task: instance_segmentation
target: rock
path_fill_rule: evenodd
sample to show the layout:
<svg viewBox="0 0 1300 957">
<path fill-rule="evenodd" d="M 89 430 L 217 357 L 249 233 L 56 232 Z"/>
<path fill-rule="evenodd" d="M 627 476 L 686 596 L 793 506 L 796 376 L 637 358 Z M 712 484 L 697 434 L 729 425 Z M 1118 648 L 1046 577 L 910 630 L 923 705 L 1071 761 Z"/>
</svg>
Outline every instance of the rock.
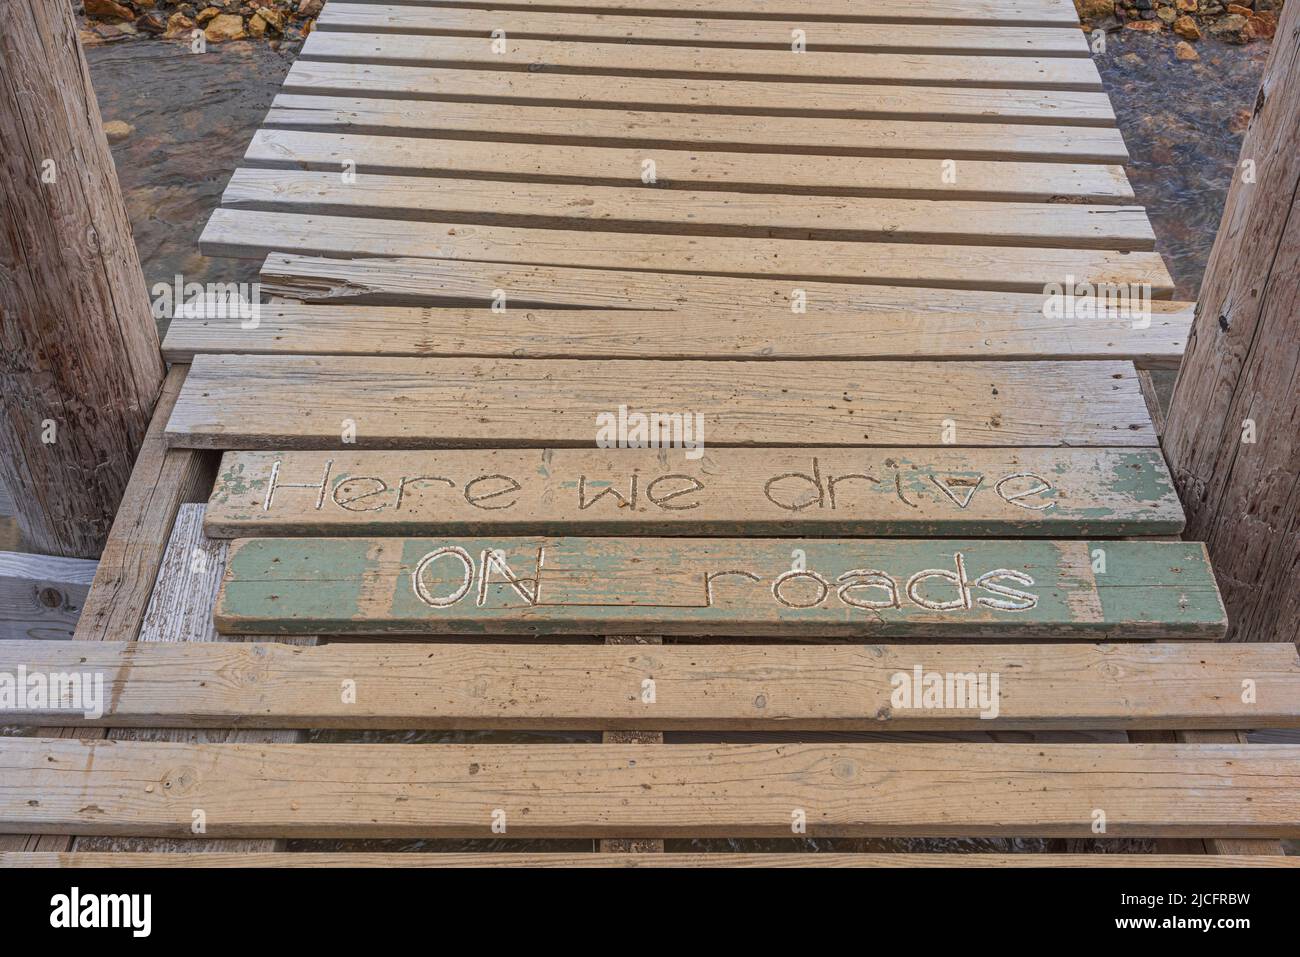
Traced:
<svg viewBox="0 0 1300 957">
<path fill-rule="evenodd" d="M 1199 13 L 1205 17 L 1212 17 L 1220 15 L 1224 12 L 1223 4 L 1216 0 L 1199 0 Z"/>
<path fill-rule="evenodd" d="M 166 31 L 163 35 L 164 39 L 189 39 L 196 26 L 195 21 L 183 13 L 178 11 L 170 16 L 166 25 Z"/>
<path fill-rule="evenodd" d="M 1282 5 L 1281 0 L 1255 0 L 1254 8 L 1258 11 L 1266 11 L 1271 12 L 1280 9 Z"/>
<path fill-rule="evenodd" d="M 283 34 L 285 23 L 285 16 L 283 12 L 273 7 L 267 6 L 263 6 L 257 12 L 255 16 L 263 20 L 270 31 L 275 34 Z"/>
<path fill-rule="evenodd" d="M 212 18 L 205 28 L 205 36 L 208 41 L 214 43 L 243 39 L 247 36 L 242 18 L 236 14 L 226 14 L 222 13 Z"/>
<path fill-rule="evenodd" d="M 300 17 L 314 18 L 318 16 L 323 6 L 323 0 L 298 0 L 296 11 Z M 1080 18 L 1088 18 L 1082 11 L 1082 6 L 1086 4 L 1093 5 L 1104 5 L 1109 7 L 1112 14 L 1114 10 L 1114 0 L 1079 0 L 1078 5 L 1080 9 Z"/>
<path fill-rule="evenodd" d="M 132 0 L 133 5 L 141 10 L 151 10 L 155 8 L 156 4 L 155 0 Z"/>
<path fill-rule="evenodd" d="M 216 7 L 210 6 L 200 11 L 195 19 L 198 25 L 204 25 L 219 15 L 221 11 Z"/>
<path fill-rule="evenodd" d="M 1172 25 L 1173 32 L 1186 40 L 1199 40 L 1201 37 L 1201 32 L 1194 19 L 1186 14 L 1177 18 Z"/>
<path fill-rule="evenodd" d="M 256 38 L 261 38 L 265 36 L 267 32 L 267 25 L 266 21 L 262 19 L 260 15 L 255 14 L 248 21 L 247 27 L 249 36 Z"/>
<path fill-rule="evenodd" d="M 1177 9 L 1183 12 L 1196 12 L 1198 5 L 1196 0 L 1177 0 Z"/>
<path fill-rule="evenodd" d="M 117 143 L 129 137 L 134 131 L 134 127 L 123 121 L 117 120 L 114 120 L 103 123 L 103 128 L 107 138 L 110 143 Z"/>
<path fill-rule="evenodd" d="M 1239 108 L 1233 114 L 1228 123 L 1229 130 L 1234 133 L 1242 133 L 1247 129 L 1252 115 L 1250 110 L 1245 108 Z"/>
<path fill-rule="evenodd" d="M 1248 21 L 1245 16 L 1238 14 L 1230 14 L 1208 25 L 1208 31 L 1211 36 L 1229 43 L 1244 44 L 1250 39 L 1246 32 Z"/>
<path fill-rule="evenodd" d="M 1159 20 L 1166 24 L 1172 24 L 1178 17 L 1177 11 L 1170 7 L 1162 7 L 1156 11 L 1156 15 Z"/>
<path fill-rule="evenodd" d="M 1114 15 L 1115 9 L 1115 0 L 1074 0 L 1077 12 L 1081 20 L 1095 20 Z M 302 5 L 311 0 L 301 0 L 298 11 L 302 13 Z M 317 7 L 317 13 L 320 5 L 318 2 Z"/>
<path fill-rule="evenodd" d="M 1196 50 L 1191 44 L 1184 40 L 1181 40 L 1176 43 L 1174 50 L 1177 59 L 1183 61 L 1194 61 L 1199 60 L 1199 55 Z"/>
<path fill-rule="evenodd" d="M 1270 39 L 1275 35 L 1277 24 L 1276 15 L 1266 11 L 1262 11 L 1252 16 L 1248 19 L 1246 31 L 1248 36 L 1253 39 Z"/>
<path fill-rule="evenodd" d="M 1152 33 L 1159 32 L 1163 29 L 1163 24 L 1158 20 L 1143 20 L 1139 21 L 1130 21 L 1125 24 L 1125 29 L 1135 31 Z"/>
<path fill-rule="evenodd" d="M 315 19 L 311 19 L 306 21 L 303 25 L 301 34 L 303 38 L 309 35 L 312 31 L 314 27 Z"/>
<path fill-rule="evenodd" d="M 145 33 L 153 35 L 162 35 L 166 30 L 165 24 L 161 16 L 157 13 L 151 12 L 142 15 L 136 19 L 135 24 L 138 29 Z"/>
<path fill-rule="evenodd" d="M 135 20 L 135 13 L 127 7 L 113 0 L 85 0 L 84 5 L 86 16 L 89 18 L 107 20 L 130 21 Z"/>
<path fill-rule="evenodd" d="M 1251 8 L 1231 1 L 1227 6 L 1228 13 L 1248 17 L 1252 14 Z"/>
</svg>

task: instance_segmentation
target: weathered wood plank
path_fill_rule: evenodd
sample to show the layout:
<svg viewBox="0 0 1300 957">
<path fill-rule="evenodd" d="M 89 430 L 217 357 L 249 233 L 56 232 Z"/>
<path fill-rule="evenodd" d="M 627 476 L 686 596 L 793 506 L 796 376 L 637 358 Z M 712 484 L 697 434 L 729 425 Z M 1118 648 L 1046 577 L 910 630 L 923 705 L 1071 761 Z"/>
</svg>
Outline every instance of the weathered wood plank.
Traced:
<svg viewBox="0 0 1300 957">
<path fill-rule="evenodd" d="M 506 358 L 648 358 L 659 360 L 940 360 L 989 359 L 1053 361 L 1131 359 L 1140 369 L 1177 366 L 1192 320 L 1193 303 L 1150 302 L 1150 317 L 1122 318 L 1118 309 L 1102 319 L 1048 318 L 1039 311 L 1011 308 L 987 318 L 967 313 L 933 313 L 920 308 L 866 314 L 853 310 L 791 312 L 789 306 L 764 312 L 695 308 L 678 312 L 645 310 L 549 310 L 511 309 L 507 297 L 507 310 L 319 305 L 281 302 L 259 306 L 256 325 L 201 307 L 172 319 L 162 349 L 171 361 L 191 362 L 197 354 L 211 353 Z"/>
<path fill-rule="evenodd" d="M 103 834 L 189 835 L 194 809 L 202 809 L 213 837 L 499 837 L 492 825 L 505 814 L 506 837 L 789 837 L 794 812 L 805 812 L 808 836 L 1031 836 L 1092 837 L 1096 809 L 1106 812 L 1107 836 L 1300 836 L 1300 747 L 1283 745 L 748 745 L 259 745 L 195 745 L 10 738 L 0 752 L 0 828 Z"/>
<path fill-rule="evenodd" d="M 779 155 L 870 156 L 924 158 L 957 162 L 970 160 L 1118 164 L 1128 161 L 1126 148 L 1118 129 L 1014 123 L 1003 124 L 923 121 L 910 118 L 866 119 L 792 115 L 774 123 L 772 117 L 659 111 L 655 112 L 486 103 L 433 102 L 280 93 L 275 99 L 263 123 L 266 128 L 502 142 L 677 150 L 707 149 Z"/>
<path fill-rule="evenodd" d="M 95 560 L 54 557 L 26 553 L 0 552 L 0 639 L 71 639 L 97 567 Z"/>
<path fill-rule="evenodd" d="M 773 116 L 836 116 L 860 120 L 892 117 L 916 121 L 1034 124 L 1038 125 L 1114 127 L 1117 121 L 1105 92 L 1001 89 L 736 80 L 722 84 L 702 79 L 504 72 L 297 60 L 290 69 L 280 92 L 370 98 L 512 103 L 518 105 L 582 106 L 644 111 L 716 113 Z"/>
<path fill-rule="evenodd" d="M 7 518 L 12 517 L 15 513 L 14 505 L 12 497 L 2 482 L 0 482 L 0 518 Z"/>
<path fill-rule="evenodd" d="M 1050 285 L 1075 281 L 1147 288 L 1153 298 L 1169 298 L 1174 286 L 1159 253 L 957 245 L 939 245 L 685 236 L 415 222 L 355 217 L 305 215 L 222 208 L 213 212 L 199 241 L 206 255 L 260 258 L 277 251 L 329 256 L 411 257 L 524 265 L 536 265 L 777 279 L 801 283 L 822 280 L 870 284 L 1038 293 Z"/>
<path fill-rule="evenodd" d="M 943 177 L 943 161 L 880 157 L 867 165 L 851 157 L 805 156 L 794 164 L 784 157 L 765 154 L 710 151 L 662 151 L 654 156 L 657 188 L 672 191 L 703 189 L 804 196 L 809 194 L 922 199 L 1115 204 L 1133 201 L 1132 191 L 1121 167 L 1039 163 L 962 161 L 954 177 Z M 265 129 L 255 133 L 243 163 L 260 167 L 308 169 L 336 173 L 350 169 L 357 173 L 438 176 L 458 179 L 513 180 L 574 185 L 640 186 L 646 151 L 626 148 L 497 143 L 488 151 L 479 142 L 287 130 Z"/>
<path fill-rule="evenodd" d="M 1009 27 L 996 24 L 960 25 L 933 24 L 922 30 L 900 30 L 891 25 L 844 23 L 814 25 L 798 16 L 781 20 L 709 19 L 706 7 L 690 18 L 631 15 L 609 17 L 584 13 L 515 11 L 421 6 L 409 4 L 353 3 L 332 0 L 316 20 L 313 30 L 491 38 L 498 29 L 511 38 L 733 48 L 792 50 L 795 30 L 802 30 L 807 51 L 924 53 L 929 54 L 990 54 L 1008 56 L 1089 56 L 1088 47 L 1083 34 L 1054 27 Z"/>
<path fill-rule="evenodd" d="M 1098 91 L 1103 88 L 1098 70 L 1089 57 L 997 56 L 896 53 L 841 53 L 811 48 L 803 54 L 792 52 L 788 39 L 785 50 L 676 46 L 647 46 L 634 44 L 517 39 L 509 34 L 496 44 L 491 37 L 419 36 L 401 34 L 312 31 L 299 54 L 302 59 L 419 66 L 450 66 L 480 69 L 594 74 L 705 77 L 717 79 L 818 80 L 838 82 Z"/>
<path fill-rule="evenodd" d="M 517 646 L 473 644 L 329 644 L 314 648 L 258 643 L 199 644 L 45 643 L 0 642 L 0 675 L 61 674 L 103 678 L 103 716 L 88 716 L 55 703 L 7 710 L 7 721 L 73 721 L 113 727 L 598 730 L 615 733 L 642 730 L 959 731 L 1300 727 L 1300 661 L 1292 644 L 1129 644 L 782 646 L 778 645 L 545 645 L 522 652 Z M 971 675 L 964 703 L 936 692 L 929 708 L 915 688 L 951 675 Z M 355 682 L 355 702 L 343 702 L 340 689 Z M 1253 699 L 1242 702 L 1245 681 L 1253 683 Z M 226 739 L 251 741 L 248 731 Z"/>
<path fill-rule="evenodd" d="M 698 192 L 652 189 L 640 183 L 618 186 L 534 184 L 375 174 L 344 178 L 335 172 L 242 168 L 235 171 L 221 198 L 227 208 L 304 214 L 354 216 L 411 221 L 683 235 L 869 242 L 958 244 L 1130 250 L 1154 250 L 1155 235 L 1142 206 L 988 202 L 932 199 L 791 196 L 717 191 Z"/>
<path fill-rule="evenodd" d="M 877 449 L 852 451 L 825 449 L 714 449 L 698 459 L 670 458 L 653 449 L 581 450 L 573 449 L 380 452 L 228 452 L 224 457 L 206 514 L 206 534 L 222 538 L 320 535 L 497 534 L 870 536 L 881 535 L 1131 536 L 1179 534 L 1183 523 L 1181 508 L 1159 450 L 1083 449 L 1041 450 Z M 479 494 L 513 488 L 509 494 L 478 502 Z"/>
<path fill-rule="evenodd" d="M 167 428 L 168 440 L 179 446 L 232 449 L 488 447 L 593 447 L 602 437 L 626 447 L 651 441 L 627 429 L 635 424 L 619 411 L 678 416 L 671 443 L 656 428 L 653 448 L 671 444 L 697 457 L 706 446 L 769 446 L 1153 446 L 1156 440 L 1132 364 L 1119 362 L 904 362 L 665 362 L 650 360 L 508 360 L 198 355 Z"/>
<path fill-rule="evenodd" d="M 501 538 L 267 538 L 235 540 L 214 615 L 219 631 L 235 634 L 672 634 L 781 637 L 1081 638 L 1131 640 L 1171 638 L 1212 639 L 1222 636 L 1225 618 L 1203 545 L 1183 542 L 893 539 Z"/>
</svg>

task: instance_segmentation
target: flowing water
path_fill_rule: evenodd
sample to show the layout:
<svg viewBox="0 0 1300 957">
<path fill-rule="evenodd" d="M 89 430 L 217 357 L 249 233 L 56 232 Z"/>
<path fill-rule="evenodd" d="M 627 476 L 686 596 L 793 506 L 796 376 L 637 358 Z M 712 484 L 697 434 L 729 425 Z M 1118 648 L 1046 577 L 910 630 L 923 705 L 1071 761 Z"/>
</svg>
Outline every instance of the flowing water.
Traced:
<svg viewBox="0 0 1300 957">
<path fill-rule="evenodd" d="M 252 281 L 258 263 L 207 259 L 198 252 L 198 234 L 293 60 L 291 49 L 278 52 L 261 43 L 231 43 L 192 55 L 184 44 L 153 41 L 126 41 L 87 49 L 104 120 L 125 120 L 135 131 L 112 147 L 148 282 L 170 282 L 178 272 L 188 281 Z M 1264 43 L 1241 48 L 1201 42 L 1199 63 L 1176 61 L 1171 38 L 1120 33 L 1109 38 L 1107 54 L 1097 58 L 1132 157 L 1130 175 L 1140 203 L 1146 206 L 1181 298 L 1195 298 L 1240 146 L 1243 116 L 1253 103 L 1267 49 Z M 669 841 L 668 850 L 1049 850 L 1063 846 L 1053 841 L 792 839 Z M 597 733 L 379 733 L 331 732 L 311 735 L 311 741 L 420 743 L 439 742 L 489 743 L 552 741 L 582 746 L 600 741 Z M 588 850 L 591 841 L 502 841 L 297 841 L 293 849 L 438 849 Z M 668 740 L 720 741 L 723 736 L 676 734 Z M 1029 741 L 1028 734 L 995 734 L 997 741 Z M 818 735 L 818 740 L 847 741 L 848 735 Z M 761 740 L 757 735 L 732 735 L 729 740 Z M 1054 735 L 1055 740 L 1081 740 L 1085 735 Z M 784 734 L 765 740 L 809 738 Z M 1117 841 L 1096 847 L 1119 851 Z"/>
</svg>

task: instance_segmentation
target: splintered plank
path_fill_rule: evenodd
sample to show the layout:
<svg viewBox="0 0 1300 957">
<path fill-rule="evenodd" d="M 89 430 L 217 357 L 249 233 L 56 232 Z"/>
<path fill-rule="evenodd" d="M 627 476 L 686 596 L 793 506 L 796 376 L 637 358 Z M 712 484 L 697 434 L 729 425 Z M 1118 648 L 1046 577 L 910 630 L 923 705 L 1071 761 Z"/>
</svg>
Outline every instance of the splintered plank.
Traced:
<svg viewBox="0 0 1300 957">
<path fill-rule="evenodd" d="M 440 8 L 408 4 L 352 3 L 333 0 L 314 23 L 314 30 L 365 33 L 390 33 L 491 38 L 497 29 L 514 38 L 708 47 L 775 49 L 790 51 L 795 40 L 793 32 L 801 29 L 806 50 L 812 51 L 921 53 L 936 54 L 989 54 L 1009 56 L 1089 56 L 1084 35 L 1051 27 L 1010 27 L 984 24 L 976 26 L 931 25 L 922 30 L 900 30 L 891 25 L 843 23 L 813 25 L 804 18 L 749 20 L 730 18 L 708 19 L 707 8 L 692 18 L 631 16 L 604 17 L 573 13 Z"/>
<path fill-rule="evenodd" d="M 682 112 L 708 112 L 756 115 L 837 116 L 860 119 L 894 117 L 917 120 L 1114 127 L 1117 121 L 1105 92 L 1030 90 L 738 80 L 723 83 L 691 78 L 628 77 L 506 72 L 297 60 L 290 69 L 281 90 L 286 93 L 476 102 L 494 101 L 526 105 L 578 106 Z"/>
<path fill-rule="evenodd" d="M 1224 633 L 1224 614 L 1203 544 L 1183 542 L 893 539 L 501 538 L 259 538 L 234 541 L 214 616 L 219 631 L 236 634 L 666 634 L 773 637 L 1074 638 L 1136 640 L 1169 638 L 1216 639 Z"/>
<path fill-rule="evenodd" d="M 166 431 L 173 446 L 227 449 L 488 447 L 595 447 L 602 436 L 635 448 L 638 441 L 622 411 L 668 416 L 673 438 L 656 429 L 656 445 L 676 443 L 679 454 L 698 454 L 706 446 L 1154 446 L 1157 442 L 1133 366 L 1125 362 L 702 362 L 385 358 L 286 356 L 197 355 Z"/>
<path fill-rule="evenodd" d="M 1102 90 L 1099 71 L 1089 57 L 945 55 L 941 54 L 828 52 L 811 47 L 804 54 L 790 50 L 789 36 L 784 50 L 675 46 L 648 46 L 638 44 L 515 39 L 506 27 L 507 36 L 496 42 L 492 37 L 425 36 L 385 33 L 351 33 L 312 31 L 299 54 L 302 59 L 419 66 L 450 66 L 488 70 L 594 74 L 705 77 L 716 79 L 809 80 L 866 83 L 1075 90 Z"/>
<path fill-rule="evenodd" d="M 850 197 L 789 196 L 719 191 L 696 192 L 650 188 L 637 181 L 618 186 L 536 184 L 368 174 L 345 180 L 336 172 L 241 168 L 236 170 L 222 196 L 222 206 L 234 209 L 492 225 L 685 235 L 816 240 L 841 240 L 1135 250 L 1154 250 L 1155 235 L 1142 207 Z"/>
<path fill-rule="evenodd" d="M 777 278 L 792 281 L 838 280 L 859 283 L 1040 293 L 1048 286 L 1077 280 L 1117 286 L 1143 286 L 1156 298 L 1168 298 L 1173 284 L 1158 252 L 897 243 L 692 236 L 421 222 L 396 222 L 386 219 L 224 209 L 214 210 L 199 241 L 206 255 L 258 258 L 279 250 L 317 255 L 412 257 L 525 265 L 549 265 L 617 270 Z"/>
<path fill-rule="evenodd" d="M 710 149 L 770 154 L 911 157 L 945 160 L 1006 160 L 1117 164 L 1127 161 L 1127 149 L 1118 129 L 1069 126 L 922 121 L 909 118 L 868 119 L 809 116 L 789 116 L 778 121 L 762 116 L 633 111 L 485 103 L 440 102 L 283 94 L 277 95 L 262 125 L 275 128 L 485 141 L 680 150 Z"/>
<path fill-rule="evenodd" d="M 943 160 L 880 157 L 867 164 L 850 157 L 804 156 L 795 164 L 778 155 L 709 151 L 660 151 L 648 157 L 645 150 L 609 147 L 498 143 L 486 151 L 480 142 L 271 129 L 257 130 L 243 160 L 249 166 L 304 169 L 335 173 L 351 168 L 359 175 L 388 174 L 450 177 L 466 187 L 465 179 L 502 180 L 576 185 L 643 186 L 644 160 L 654 159 L 656 188 L 675 191 L 712 190 L 801 196 L 816 195 L 988 201 L 1119 204 L 1134 200 L 1122 167 L 1039 163 L 964 161 L 945 177 Z"/>
<path fill-rule="evenodd" d="M 380 534 L 472 534 L 487 529 L 503 534 L 674 535 L 1018 535 L 1052 537 L 1099 535 L 1164 535 L 1182 532 L 1184 516 L 1159 449 L 967 450 L 942 448 L 846 450 L 716 449 L 695 460 L 650 449 L 366 452 L 230 452 L 224 456 L 206 514 L 205 532 L 214 537 Z"/>
<path fill-rule="evenodd" d="M 696 308 L 682 312 L 626 310 L 561 310 L 428 308 L 277 303 L 259 305 L 255 323 L 222 313 L 223 306 L 186 308 L 170 322 L 162 349 L 168 360 L 188 362 L 201 353 L 533 358 L 653 358 L 659 360 L 823 360 L 954 359 L 1061 360 L 1132 359 L 1139 368 L 1179 365 L 1191 327 L 1193 303 L 1151 302 L 1151 317 L 1075 319 L 1045 317 L 1042 310 L 1013 310 L 985 319 L 969 314 L 942 314 L 917 308 L 870 316 L 855 311 L 813 311 L 793 316 L 788 307 L 761 312 Z"/>
<path fill-rule="evenodd" d="M 546 645 L 522 653 L 516 644 L 331 644 L 312 648 L 266 643 L 201 644 L 49 643 L 0 642 L 0 672 L 102 678 L 103 713 L 72 711 L 58 700 L 6 714 L 13 723 L 54 721 L 142 728 L 263 728 L 603 730 L 833 731 L 837 732 L 1239 728 L 1300 726 L 1300 661 L 1292 644 L 1112 644 L 838 646 L 708 645 Z M 951 697 L 941 697 L 949 676 L 964 676 Z M 339 690 L 352 681 L 357 700 L 345 702 Z M 1245 704 L 1240 690 L 1249 680 L 1256 696 Z"/>
<path fill-rule="evenodd" d="M 990 744 L 522 745 L 230 745 L 82 742 L 9 737 L 0 748 L 0 828 L 52 833 L 191 836 L 195 809 L 203 809 L 208 837 L 405 837 L 500 838 L 503 815 L 505 839 L 561 837 L 790 837 L 792 815 L 802 810 L 809 836 L 994 836 L 1093 837 L 1096 809 L 1106 812 L 1106 837 L 1212 836 L 1289 837 L 1300 835 L 1300 747 L 1285 745 Z"/>
</svg>

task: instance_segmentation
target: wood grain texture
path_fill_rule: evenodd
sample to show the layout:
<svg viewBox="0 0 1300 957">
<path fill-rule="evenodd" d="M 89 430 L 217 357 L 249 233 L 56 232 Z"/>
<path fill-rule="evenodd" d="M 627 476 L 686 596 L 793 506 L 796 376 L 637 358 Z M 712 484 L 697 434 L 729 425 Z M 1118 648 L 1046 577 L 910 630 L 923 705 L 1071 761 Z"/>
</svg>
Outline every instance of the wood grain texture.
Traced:
<svg viewBox="0 0 1300 957">
<path fill-rule="evenodd" d="M 199 240 L 206 255 L 260 258 L 278 251 L 342 257 L 413 257 L 456 261 L 746 277 L 802 283 L 821 280 L 870 284 L 1035 293 L 1041 296 L 1046 286 L 1069 282 L 1148 287 L 1151 297 L 1168 299 L 1174 287 L 1159 253 L 962 245 L 937 245 L 685 236 L 417 222 L 403 222 L 362 217 L 306 215 L 220 208 L 213 212 Z"/>
<path fill-rule="evenodd" d="M 299 54 L 303 59 L 422 66 L 453 66 L 479 69 L 594 74 L 835 81 L 839 82 L 1099 91 L 1103 87 L 1096 67 L 1088 57 L 1000 56 L 829 52 L 811 47 L 804 54 L 791 51 L 788 36 L 785 50 L 676 46 L 646 46 L 637 44 L 513 39 L 508 30 L 498 51 L 490 37 L 416 36 L 404 34 L 312 31 Z"/>
<path fill-rule="evenodd" d="M 1131 206 L 839 197 L 788 196 L 734 192 L 660 190 L 642 185 L 606 186 L 513 183 L 377 174 L 359 175 L 346 182 L 335 172 L 238 168 L 221 196 L 226 208 L 321 215 L 338 215 L 416 221 L 564 229 L 589 228 L 608 231 L 654 234 L 871 242 L 994 245 L 1135 251 L 1155 249 L 1155 236 L 1143 207 Z"/>
<path fill-rule="evenodd" d="M 1148 318 L 1122 318 L 1117 311 L 1102 319 L 1048 318 L 1020 298 L 1008 299 L 1006 310 L 986 316 L 953 303 L 948 312 L 928 312 L 920 299 L 909 309 L 907 293 L 898 293 L 898 308 L 888 312 L 881 301 L 875 310 L 827 309 L 806 302 L 806 313 L 792 313 L 789 306 L 755 310 L 704 307 L 681 310 L 536 310 L 511 307 L 508 295 L 505 310 L 319 305 L 282 302 L 259 306 L 256 326 L 216 310 L 197 309 L 172 319 L 162 347 L 169 360 L 191 362 L 196 355 L 208 353 L 493 358 L 556 358 L 690 360 L 944 360 L 987 359 L 1056 361 L 1130 359 L 1141 369 L 1177 366 L 1192 318 L 1192 303 L 1151 302 Z"/>
<path fill-rule="evenodd" d="M 508 360 L 198 355 L 166 429 L 169 442 L 178 446 L 228 449 L 489 447 L 595 447 L 606 416 L 618 417 L 620 406 L 637 413 L 679 413 L 678 454 L 695 454 L 684 440 L 711 446 L 910 446 L 956 444 L 964 446 L 1153 446 L 1155 438 L 1132 364 L 1117 362 L 1022 363 L 664 362 L 654 361 Z"/>
<path fill-rule="evenodd" d="M 955 182 L 945 182 L 943 160 L 877 157 L 868 165 L 853 157 L 805 156 L 792 164 L 786 157 L 755 153 L 662 150 L 654 154 L 657 189 L 670 191 L 715 190 L 795 196 L 817 195 L 959 200 L 1115 204 L 1132 202 L 1133 194 L 1121 167 L 1051 163 L 964 161 L 956 168 Z M 305 169 L 336 173 L 352 168 L 356 173 L 437 176 L 458 180 L 515 181 L 571 185 L 640 186 L 646 151 L 631 148 L 511 143 L 497 143 L 490 149 L 475 141 L 269 129 L 257 130 L 243 158 L 246 166 Z"/>
<path fill-rule="evenodd" d="M 984 645 L 665 645 L 612 637 L 606 645 L 519 646 L 472 644 L 329 644 L 313 648 L 263 643 L 0 643 L 0 673 L 102 674 L 107 705 L 102 718 L 83 722 L 116 727 L 597 730 L 624 733 L 651 730 L 896 732 L 1300 727 L 1300 660 L 1290 643 L 1240 645 L 1219 643 Z M 961 707 L 924 707 L 920 697 L 894 699 L 902 687 L 915 688 L 917 667 L 925 675 L 984 675 L 989 693 L 981 703 L 971 694 Z M 9 716 L 15 721 L 83 720 L 81 713 L 30 706 Z M 342 702 L 340 688 L 355 682 L 356 703 Z M 1254 701 L 1242 702 L 1244 681 L 1254 682 Z M 251 734 L 224 737 L 252 744 Z M 936 695 L 934 704 L 954 703 Z"/>
<path fill-rule="evenodd" d="M 527 73 L 297 60 L 291 67 L 281 91 L 285 93 L 459 102 L 496 102 L 522 105 L 581 106 L 630 110 L 776 116 L 836 116 L 861 120 L 893 117 L 911 120 L 1109 127 L 1117 124 L 1105 92 L 732 80 L 722 84 L 707 79 L 601 76 L 549 73 Z"/>
<path fill-rule="evenodd" d="M 96 568 L 94 560 L 53 557 L 26 553 L 0 552 L 0 637 L 8 639 L 71 639 Z"/>
<path fill-rule="evenodd" d="M 678 150 L 719 150 L 778 155 L 870 156 L 942 159 L 1122 164 L 1129 158 L 1118 129 L 1019 123 L 944 122 L 898 117 L 875 119 L 802 116 L 783 117 L 779 122 L 764 116 L 579 108 L 514 104 L 439 102 L 279 93 L 262 124 L 267 128 L 502 142 Z"/>
<path fill-rule="evenodd" d="M 989 535 L 1047 537 L 1103 535 L 1177 534 L 1182 528 L 1181 509 L 1159 450 L 1036 450 L 880 449 L 851 451 L 824 449 L 714 449 L 695 461 L 649 449 L 580 450 L 576 449 L 379 452 L 229 452 L 224 456 L 206 513 L 206 534 L 220 538 L 315 535 L 498 534 L 867 536 L 876 535 Z M 480 495 L 505 489 L 510 493 L 479 501 Z"/>
<path fill-rule="evenodd" d="M 1224 630 L 1223 612 L 1204 549 L 1199 543 L 894 539 L 447 538 L 260 538 L 235 540 L 214 615 L 218 630 L 233 634 L 448 634 L 603 635 L 638 634 L 782 637 L 1088 638 L 1102 640 L 1216 639 Z"/>
<path fill-rule="evenodd" d="M 751 20 L 732 18 L 708 19 L 707 7 L 691 18 L 626 15 L 612 17 L 579 13 L 515 11 L 421 6 L 409 4 L 351 3 L 333 0 L 317 19 L 313 29 L 326 31 L 491 38 L 496 29 L 513 38 L 681 46 L 791 50 L 794 30 L 803 30 L 808 51 L 921 53 L 936 54 L 990 54 L 1006 56 L 1089 56 L 1084 35 L 1051 27 L 1008 27 L 1000 25 L 930 25 L 921 30 L 900 30 L 891 25 L 851 23 L 813 24 L 802 18 Z"/>
<path fill-rule="evenodd" d="M 1171 836 L 1260 837 L 1300 835 L 1300 747 L 1285 745 L 691 745 L 193 745 L 140 742 L 75 742 L 13 737 L 0 752 L 0 829 L 187 837 L 194 809 L 203 809 L 211 837 L 492 837 L 493 811 L 505 812 L 506 837 L 789 837 L 794 810 L 806 812 L 808 836 L 1030 836 L 1091 837 L 1094 808 L 1107 812 L 1107 837 Z"/>
</svg>

